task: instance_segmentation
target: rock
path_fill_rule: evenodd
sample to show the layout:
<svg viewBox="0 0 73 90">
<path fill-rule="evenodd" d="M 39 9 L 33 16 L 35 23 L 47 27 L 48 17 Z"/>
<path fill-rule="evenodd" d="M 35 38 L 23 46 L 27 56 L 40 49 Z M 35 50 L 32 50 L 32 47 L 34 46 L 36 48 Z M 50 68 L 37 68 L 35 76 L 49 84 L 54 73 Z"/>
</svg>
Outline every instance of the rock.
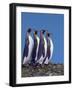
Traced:
<svg viewBox="0 0 73 90">
<path fill-rule="evenodd" d="M 57 76 L 64 75 L 64 65 L 62 64 L 55 64 L 49 63 L 48 65 L 44 65 L 44 63 L 41 67 L 40 65 L 36 66 L 26 65 L 27 66 L 22 66 L 22 73 L 21 71 L 22 77 L 30 77 L 43 76 Z"/>
</svg>

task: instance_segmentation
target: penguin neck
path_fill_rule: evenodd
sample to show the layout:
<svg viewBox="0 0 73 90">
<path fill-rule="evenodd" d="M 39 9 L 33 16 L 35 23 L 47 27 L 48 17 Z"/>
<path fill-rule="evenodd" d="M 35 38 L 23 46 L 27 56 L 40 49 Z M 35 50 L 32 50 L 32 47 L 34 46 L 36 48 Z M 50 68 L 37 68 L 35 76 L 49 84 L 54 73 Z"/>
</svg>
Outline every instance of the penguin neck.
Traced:
<svg viewBox="0 0 73 90">
<path fill-rule="evenodd" d="M 45 36 L 43 34 L 43 38 L 45 42 Z"/>
<path fill-rule="evenodd" d="M 27 37 L 31 36 L 29 35 L 31 34 L 27 34 Z"/>
<path fill-rule="evenodd" d="M 35 35 L 35 37 L 36 39 L 37 35 Z"/>
<path fill-rule="evenodd" d="M 51 37 L 47 37 L 50 39 L 51 41 Z"/>
<path fill-rule="evenodd" d="M 37 39 L 37 35 L 36 36 L 35 34 L 34 39 Z"/>
<path fill-rule="evenodd" d="M 40 34 L 40 38 L 42 39 L 44 35 L 42 34 Z"/>
<path fill-rule="evenodd" d="M 28 37 L 31 41 L 32 39 L 32 37 L 29 33 Z"/>
</svg>

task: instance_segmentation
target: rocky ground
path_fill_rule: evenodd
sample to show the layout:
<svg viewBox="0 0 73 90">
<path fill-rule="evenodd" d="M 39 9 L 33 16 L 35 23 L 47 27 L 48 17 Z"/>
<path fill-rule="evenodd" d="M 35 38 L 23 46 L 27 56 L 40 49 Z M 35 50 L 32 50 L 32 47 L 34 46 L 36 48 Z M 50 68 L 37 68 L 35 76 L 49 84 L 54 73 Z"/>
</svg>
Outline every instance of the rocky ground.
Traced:
<svg viewBox="0 0 73 90">
<path fill-rule="evenodd" d="M 29 77 L 42 76 L 55 76 L 64 75 L 64 65 L 62 64 L 55 64 L 49 63 L 48 65 L 44 65 L 40 66 L 41 65 L 34 66 L 30 65 L 22 66 L 22 77 Z"/>
</svg>

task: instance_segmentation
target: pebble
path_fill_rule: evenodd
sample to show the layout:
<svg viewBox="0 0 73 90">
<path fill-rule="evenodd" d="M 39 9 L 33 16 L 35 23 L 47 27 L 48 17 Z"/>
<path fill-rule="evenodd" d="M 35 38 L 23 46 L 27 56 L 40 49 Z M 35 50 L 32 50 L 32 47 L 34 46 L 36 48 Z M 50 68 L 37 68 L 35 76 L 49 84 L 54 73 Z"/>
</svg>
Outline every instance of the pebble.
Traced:
<svg viewBox="0 0 73 90">
<path fill-rule="evenodd" d="M 64 75 L 64 65 L 62 64 L 51 64 L 51 63 L 45 66 L 44 64 L 42 67 L 38 66 L 35 67 L 30 65 L 26 65 L 26 68 L 25 66 L 23 67 L 22 68 L 22 77 L 30 77 L 43 76 L 57 76 Z"/>
</svg>

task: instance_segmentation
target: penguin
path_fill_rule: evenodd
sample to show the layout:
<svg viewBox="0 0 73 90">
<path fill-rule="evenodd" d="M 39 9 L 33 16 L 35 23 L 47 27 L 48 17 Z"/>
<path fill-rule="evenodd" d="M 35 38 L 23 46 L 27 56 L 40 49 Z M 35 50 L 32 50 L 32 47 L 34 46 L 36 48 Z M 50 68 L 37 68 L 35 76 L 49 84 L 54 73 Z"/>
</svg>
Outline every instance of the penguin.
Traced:
<svg viewBox="0 0 73 90">
<path fill-rule="evenodd" d="M 23 55 L 23 59 L 22 57 L 23 61 L 23 65 L 28 64 L 31 62 L 32 57 L 31 57 L 34 44 L 34 42 L 32 36 L 30 35 L 31 31 L 31 29 L 29 28 L 26 35 L 25 44 Z"/>
<path fill-rule="evenodd" d="M 44 62 L 44 64 L 48 64 L 52 57 L 53 53 L 53 47 L 54 49 L 53 45 L 54 47 L 53 42 L 50 36 L 50 33 L 47 32 L 46 34 L 47 46 L 47 53 L 46 58 Z"/>
<path fill-rule="evenodd" d="M 34 39 L 34 45 L 32 55 L 32 59 L 31 63 L 35 65 L 37 60 L 38 51 L 39 45 L 39 38 L 37 34 L 37 31 L 34 31 L 33 35 Z"/>
<path fill-rule="evenodd" d="M 37 62 L 40 64 L 42 64 L 44 59 L 45 59 L 47 52 L 47 42 L 45 36 L 44 37 L 45 30 L 42 30 L 40 33 L 40 40 L 39 47 L 38 58 Z"/>
<path fill-rule="evenodd" d="M 35 63 L 37 61 L 39 49 L 39 44 L 40 40 L 38 36 L 39 35 L 36 35 L 37 43 L 37 48 L 36 52 Z"/>
</svg>

